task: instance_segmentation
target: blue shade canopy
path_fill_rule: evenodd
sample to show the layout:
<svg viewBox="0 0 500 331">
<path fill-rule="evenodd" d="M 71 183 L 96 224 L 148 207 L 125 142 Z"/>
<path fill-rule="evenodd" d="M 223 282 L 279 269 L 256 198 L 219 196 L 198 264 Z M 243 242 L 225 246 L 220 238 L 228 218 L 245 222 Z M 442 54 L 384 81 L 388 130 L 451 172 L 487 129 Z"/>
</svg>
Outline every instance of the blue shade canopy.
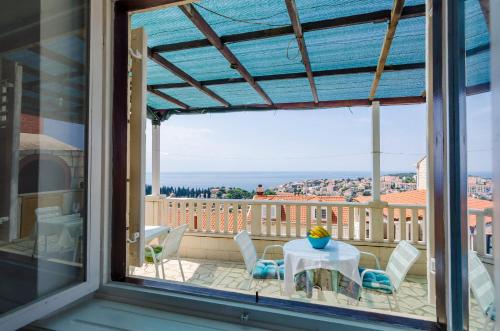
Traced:
<svg viewBox="0 0 500 331">
<path fill-rule="evenodd" d="M 85 120 L 84 111 L 88 105 L 85 91 L 88 86 L 86 73 L 88 64 L 88 60 L 86 52 L 86 40 L 81 36 L 82 31 L 76 30 L 72 33 L 66 33 L 49 38 L 14 49 L 7 49 L 0 57 L 4 61 L 11 63 L 17 63 L 22 69 L 22 82 L 23 88 L 22 93 L 21 112 L 52 119 L 81 123 Z M 166 74 L 162 73 L 162 81 Z"/>
<path fill-rule="evenodd" d="M 180 7 L 170 7 L 158 10 L 133 14 L 131 20 L 131 28 L 145 28 L 151 53 L 164 59 L 177 68 L 177 73 L 149 58 L 147 69 L 148 85 L 188 105 L 187 111 L 157 96 L 147 98 L 149 107 L 165 113 L 218 110 L 267 109 L 293 107 L 300 104 L 300 108 L 335 107 L 335 101 L 369 105 L 369 96 L 387 29 L 387 24 L 394 0 L 295 0 L 297 13 L 304 33 L 304 39 L 319 103 L 314 104 L 313 89 L 308 78 L 299 46 L 285 1 L 281 0 L 228 1 L 202 0 L 191 5 L 199 15 L 200 21 Z M 425 102 L 425 5 L 423 0 L 407 0 L 395 34 L 383 74 L 374 97 L 380 100 L 391 100 L 391 104 L 417 102 Z M 466 0 L 467 86 L 472 88 L 489 84 L 489 32 L 478 0 Z M 209 41 L 210 31 L 197 24 L 201 21 L 209 27 L 222 42 L 222 46 Z M 226 49 L 235 56 L 237 62 L 228 57 Z M 267 96 L 273 103 L 266 102 Z M 222 100 L 230 106 L 224 106 Z"/>
</svg>

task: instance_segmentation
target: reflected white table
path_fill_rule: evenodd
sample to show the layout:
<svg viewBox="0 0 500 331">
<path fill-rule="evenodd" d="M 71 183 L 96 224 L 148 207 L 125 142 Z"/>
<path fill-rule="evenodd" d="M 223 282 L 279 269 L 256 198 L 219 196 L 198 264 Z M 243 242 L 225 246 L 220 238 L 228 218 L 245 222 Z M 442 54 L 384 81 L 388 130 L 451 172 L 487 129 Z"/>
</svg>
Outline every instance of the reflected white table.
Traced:
<svg viewBox="0 0 500 331">
<path fill-rule="evenodd" d="M 360 256 L 359 250 L 354 246 L 338 241 L 331 240 L 324 249 L 314 249 L 308 241 L 308 239 L 300 239 L 290 241 L 284 245 L 284 263 L 285 267 L 284 280 L 284 294 L 289 296 L 295 292 L 294 275 L 300 272 L 307 270 L 321 269 L 336 270 L 357 283 L 361 286 L 362 284 L 358 268 Z"/>
</svg>

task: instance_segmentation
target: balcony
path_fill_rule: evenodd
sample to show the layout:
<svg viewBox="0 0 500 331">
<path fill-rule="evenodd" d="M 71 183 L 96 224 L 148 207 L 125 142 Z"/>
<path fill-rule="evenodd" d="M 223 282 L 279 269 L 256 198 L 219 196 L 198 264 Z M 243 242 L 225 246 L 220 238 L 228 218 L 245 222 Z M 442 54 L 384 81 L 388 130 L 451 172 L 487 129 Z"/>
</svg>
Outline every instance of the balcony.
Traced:
<svg viewBox="0 0 500 331">
<path fill-rule="evenodd" d="M 398 294 L 400 309 L 398 313 L 434 319 L 435 309 L 429 294 L 427 262 L 426 205 L 377 203 L 300 201 L 288 200 L 265 200 L 256 198 L 247 200 L 168 198 L 147 196 L 146 201 L 146 225 L 160 225 L 174 227 L 187 223 L 189 227 L 181 243 L 180 254 L 187 284 L 249 294 L 247 289 L 249 278 L 240 252 L 232 237 L 242 230 L 247 230 L 251 235 L 258 254 L 262 254 L 264 247 L 271 244 L 284 244 L 289 241 L 306 236 L 306 232 L 315 225 L 322 225 L 331 233 L 334 240 L 340 240 L 356 247 L 361 251 L 373 253 L 379 257 L 383 268 L 399 240 L 409 240 L 422 254 L 410 270 Z M 335 306 L 354 305 L 348 297 L 327 291 L 314 291 L 312 298 L 307 298 L 304 292 L 297 292 L 289 298 L 280 295 L 276 279 L 258 282 L 257 289 L 262 296 L 282 298 Z M 486 246 L 488 230 L 485 220 L 491 217 L 491 210 L 470 210 L 471 219 L 476 222 L 475 231 L 470 237 L 470 241 L 485 265 L 492 271 L 493 263 L 490 249 Z M 360 309 L 374 309 L 387 311 L 391 309 L 384 295 L 363 293 L 363 299 L 359 304 Z M 165 281 L 182 281 L 177 261 L 173 260 L 165 264 Z M 155 278 L 155 268 L 151 265 L 133 269 L 133 276 Z M 472 297 L 471 325 L 481 326 L 482 315 Z M 373 261 L 362 257 L 359 265 L 374 268 Z M 276 254 L 272 258 L 283 258 Z"/>
</svg>

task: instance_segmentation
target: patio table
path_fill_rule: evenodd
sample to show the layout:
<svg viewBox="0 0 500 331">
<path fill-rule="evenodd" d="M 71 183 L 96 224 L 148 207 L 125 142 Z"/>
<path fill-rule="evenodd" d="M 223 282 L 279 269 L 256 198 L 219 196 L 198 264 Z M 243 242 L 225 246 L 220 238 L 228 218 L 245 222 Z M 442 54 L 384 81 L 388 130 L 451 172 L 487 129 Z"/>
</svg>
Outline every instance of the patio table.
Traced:
<svg viewBox="0 0 500 331">
<path fill-rule="evenodd" d="M 355 247 L 343 242 L 331 240 L 324 249 L 313 249 L 307 239 L 297 239 L 289 242 L 284 245 L 284 294 L 289 296 L 293 294 L 295 290 L 294 277 L 297 273 L 308 270 L 321 269 L 335 270 L 339 272 L 356 283 L 361 287 L 362 284 L 358 268 L 360 257 L 360 251 Z"/>
<path fill-rule="evenodd" d="M 37 220 L 36 227 L 37 225 L 36 232 L 37 237 L 35 243 L 33 254 L 38 253 L 38 239 L 41 235 L 45 237 L 44 252 L 48 254 L 48 236 L 53 235 L 57 235 L 57 243 L 58 251 L 63 251 L 74 250 L 73 260 L 76 260 L 76 250 L 81 239 L 83 226 L 83 219 L 78 212 L 75 214 L 65 215 L 49 218 Z"/>
</svg>

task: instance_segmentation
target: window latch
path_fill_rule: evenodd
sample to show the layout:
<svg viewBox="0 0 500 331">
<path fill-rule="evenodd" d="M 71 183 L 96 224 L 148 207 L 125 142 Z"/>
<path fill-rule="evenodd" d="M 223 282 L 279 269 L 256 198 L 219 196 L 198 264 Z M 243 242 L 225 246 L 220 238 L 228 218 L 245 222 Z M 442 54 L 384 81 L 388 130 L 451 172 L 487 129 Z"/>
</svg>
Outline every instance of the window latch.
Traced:
<svg viewBox="0 0 500 331">
<path fill-rule="evenodd" d="M 247 312 L 243 312 L 242 314 L 241 312 L 240 319 L 243 322 L 245 322 L 249 320 L 249 314 Z"/>
<path fill-rule="evenodd" d="M 140 233 L 138 232 L 134 232 L 132 236 L 133 236 L 132 239 L 128 238 L 127 239 L 127 243 L 136 243 L 140 237 Z"/>
</svg>

